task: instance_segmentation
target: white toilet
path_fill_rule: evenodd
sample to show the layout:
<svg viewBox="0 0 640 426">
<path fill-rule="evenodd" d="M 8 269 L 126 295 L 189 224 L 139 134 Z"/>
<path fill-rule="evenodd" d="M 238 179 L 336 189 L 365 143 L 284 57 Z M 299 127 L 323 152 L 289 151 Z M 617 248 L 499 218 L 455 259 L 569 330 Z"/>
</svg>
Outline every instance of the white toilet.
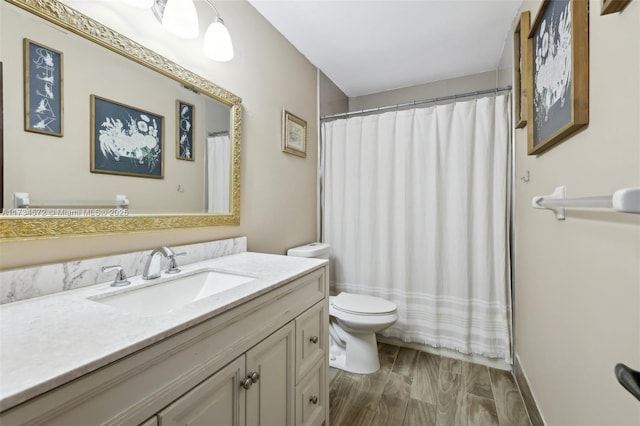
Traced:
<svg viewBox="0 0 640 426">
<path fill-rule="evenodd" d="M 330 366 L 350 372 L 361 374 L 369 374 L 377 371 L 380 367 L 375 333 L 383 330 L 394 324 L 398 318 L 397 307 L 395 303 L 376 297 L 343 292 L 335 296 L 331 296 L 329 309 L 330 319 Z M 325 243 L 313 243 L 290 249 L 286 252 L 290 256 L 318 258 L 329 259 L 330 245 Z"/>
</svg>

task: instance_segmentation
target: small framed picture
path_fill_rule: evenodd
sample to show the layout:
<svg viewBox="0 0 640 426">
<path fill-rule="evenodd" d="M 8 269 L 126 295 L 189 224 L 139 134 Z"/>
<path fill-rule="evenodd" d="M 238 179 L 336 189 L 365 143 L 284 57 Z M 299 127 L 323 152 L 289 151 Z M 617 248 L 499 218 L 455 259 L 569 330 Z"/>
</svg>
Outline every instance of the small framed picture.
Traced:
<svg viewBox="0 0 640 426">
<path fill-rule="evenodd" d="M 25 117 L 24 123 L 25 131 L 40 133 L 59 137 L 63 136 L 63 53 L 25 38 L 24 43 L 24 95 Z"/>
<path fill-rule="evenodd" d="M 539 154 L 566 140 L 571 135 L 589 123 L 589 39 L 588 2 L 580 0 L 544 0 L 528 36 L 528 45 L 531 62 L 527 85 L 530 95 L 527 100 L 527 135 L 529 155 Z"/>
<path fill-rule="evenodd" d="M 307 126 L 306 121 L 292 114 L 285 110 L 283 110 L 283 128 L 282 151 L 302 157 L 306 157 Z"/>
<path fill-rule="evenodd" d="M 164 117 L 150 112 L 99 97 L 91 94 L 91 172 L 152 178 L 163 178 L 163 151 Z"/>
<path fill-rule="evenodd" d="M 177 113 L 177 118 L 176 127 L 177 131 L 176 148 L 176 159 L 194 161 L 194 139 L 195 119 L 194 115 L 195 109 L 194 105 L 179 100 L 176 101 Z"/>
</svg>

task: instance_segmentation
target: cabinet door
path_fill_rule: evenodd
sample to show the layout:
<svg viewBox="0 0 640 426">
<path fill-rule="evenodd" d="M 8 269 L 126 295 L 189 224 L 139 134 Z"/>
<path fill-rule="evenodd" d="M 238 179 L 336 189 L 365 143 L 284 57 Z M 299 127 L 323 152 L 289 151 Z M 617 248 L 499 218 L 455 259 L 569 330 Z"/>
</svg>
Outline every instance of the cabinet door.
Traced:
<svg viewBox="0 0 640 426">
<path fill-rule="evenodd" d="M 246 418 L 248 426 L 294 426 L 294 361 L 295 352 L 294 341 L 294 323 L 290 322 L 246 353 L 247 363 L 247 377 L 251 377 L 256 372 L 259 376 L 251 388 L 246 391 L 247 402 L 247 409 Z"/>
<path fill-rule="evenodd" d="M 236 426 L 245 426 L 245 390 L 241 388 L 240 382 L 245 376 L 245 356 L 243 355 L 210 377 L 166 408 L 157 415 L 162 426 L 175 425 L 196 425 L 208 426 L 213 425 Z"/>
</svg>

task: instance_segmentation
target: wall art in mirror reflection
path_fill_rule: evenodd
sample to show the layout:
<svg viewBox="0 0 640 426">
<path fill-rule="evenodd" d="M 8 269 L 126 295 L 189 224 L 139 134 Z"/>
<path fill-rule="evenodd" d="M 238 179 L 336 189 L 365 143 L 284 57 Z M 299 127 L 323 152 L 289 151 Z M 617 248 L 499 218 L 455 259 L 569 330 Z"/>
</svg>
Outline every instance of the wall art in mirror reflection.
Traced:
<svg viewBox="0 0 640 426">
<path fill-rule="evenodd" d="M 45 46 L 28 39 L 24 39 L 24 66 L 25 78 L 24 82 L 25 104 L 25 130 L 33 132 L 56 136 L 63 136 L 63 54 L 56 50 Z"/>
<path fill-rule="evenodd" d="M 183 160 L 194 160 L 194 139 L 195 119 L 194 115 L 195 109 L 194 105 L 178 100 L 177 103 L 177 121 L 176 125 L 177 131 L 177 135 L 176 158 Z"/>
<path fill-rule="evenodd" d="M 164 117 L 156 114 L 93 95 L 91 95 L 91 172 L 154 178 L 163 178 L 163 151 Z"/>
</svg>

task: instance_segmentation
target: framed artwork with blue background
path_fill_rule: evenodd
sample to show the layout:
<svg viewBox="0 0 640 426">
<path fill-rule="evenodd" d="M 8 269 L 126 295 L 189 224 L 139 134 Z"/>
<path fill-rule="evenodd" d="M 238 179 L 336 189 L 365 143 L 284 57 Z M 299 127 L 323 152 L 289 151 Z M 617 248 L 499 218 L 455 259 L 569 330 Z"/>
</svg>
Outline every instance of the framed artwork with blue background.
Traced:
<svg viewBox="0 0 640 426">
<path fill-rule="evenodd" d="M 176 127 L 177 131 L 176 140 L 176 157 L 177 159 L 194 161 L 194 139 L 195 119 L 194 115 L 195 111 L 194 105 L 178 100 L 176 101 L 177 113 L 177 118 Z"/>
<path fill-rule="evenodd" d="M 589 119 L 589 30 L 588 2 L 581 0 L 544 0 L 529 33 L 528 42 L 528 53 L 531 64 L 528 71 L 527 89 L 529 90 L 527 102 L 528 155 L 539 154 L 568 139 L 572 134 L 588 125 Z"/>
<path fill-rule="evenodd" d="M 63 133 L 63 53 L 25 38 L 24 43 L 24 85 L 25 131 L 33 132 L 61 137 Z"/>
<path fill-rule="evenodd" d="M 163 178 L 164 164 L 163 160 L 164 148 L 164 117 L 150 112 L 93 95 L 91 96 L 91 172 L 152 178 Z"/>
</svg>

